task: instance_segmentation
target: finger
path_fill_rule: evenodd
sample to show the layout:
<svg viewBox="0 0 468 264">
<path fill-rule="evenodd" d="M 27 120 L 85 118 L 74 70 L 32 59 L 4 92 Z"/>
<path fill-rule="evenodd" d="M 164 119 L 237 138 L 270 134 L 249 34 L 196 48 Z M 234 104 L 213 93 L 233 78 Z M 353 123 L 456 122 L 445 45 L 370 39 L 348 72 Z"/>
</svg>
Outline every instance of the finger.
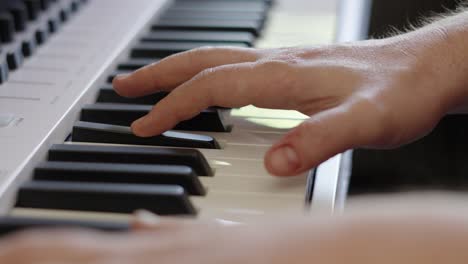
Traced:
<svg viewBox="0 0 468 264">
<path fill-rule="evenodd" d="M 366 118 L 366 113 L 360 113 L 357 109 L 348 107 L 343 105 L 338 107 L 324 111 L 313 116 L 287 134 L 276 144 L 268 151 L 265 157 L 265 166 L 271 174 L 279 176 L 290 176 L 297 175 L 312 168 L 317 166 L 331 157 L 353 147 L 363 144 L 367 137 L 366 127 L 363 127 L 357 118 L 362 119 Z"/>
<path fill-rule="evenodd" d="M 181 121 L 192 118 L 208 107 L 213 105 L 227 107 L 239 107 L 251 104 L 255 104 L 258 106 L 266 106 L 279 108 L 283 104 L 287 104 L 291 101 L 277 95 L 275 86 L 282 82 L 277 82 L 275 78 L 282 78 L 266 67 L 257 66 L 255 63 L 244 63 L 240 64 L 222 66 L 202 72 L 192 79 L 177 88 L 155 106 L 149 114 L 132 123 L 132 129 L 135 134 L 142 137 L 160 134 L 172 128 Z"/>
<path fill-rule="evenodd" d="M 131 225 L 132 229 L 139 230 L 154 229 L 159 228 L 157 227 L 161 225 L 161 218 L 158 216 L 148 211 L 144 210 L 139 210 L 135 212 L 133 217 L 131 221 Z"/>
<path fill-rule="evenodd" d="M 186 221 L 178 219 L 173 219 L 165 217 L 164 218 L 150 212 L 146 210 L 137 210 L 134 214 L 131 220 L 131 228 L 138 231 L 141 230 L 163 230 L 167 231 L 170 230 L 179 229 L 185 225 Z"/>
<path fill-rule="evenodd" d="M 120 95 L 128 97 L 135 97 L 147 95 L 158 91 L 169 90 L 183 83 L 205 69 L 211 68 L 222 65 L 253 61 L 259 57 L 258 53 L 255 49 L 221 47 L 217 48 L 205 47 L 177 54 L 142 68 L 128 75 L 117 76 L 113 81 L 113 85 L 115 89 Z"/>
<path fill-rule="evenodd" d="M 134 213 L 134 215 L 131 221 L 131 228 L 137 235 L 141 234 L 148 235 L 148 236 L 138 238 L 140 242 L 145 241 L 142 239 L 149 239 L 153 245 L 157 242 L 156 237 L 159 241 L 163 241 L 166 239 L 174 239 L 181 236 L 185 237 L 189 232 L 199 230 L 206 227 L 233 226 L 236 225 L 231 223 L 229 224 L 223 223 L 213 220 L 203 220 L 187 218 L 187 219 L 164 217 L 160 217 L 146 210 L 139 210 Z"/>
</svg>

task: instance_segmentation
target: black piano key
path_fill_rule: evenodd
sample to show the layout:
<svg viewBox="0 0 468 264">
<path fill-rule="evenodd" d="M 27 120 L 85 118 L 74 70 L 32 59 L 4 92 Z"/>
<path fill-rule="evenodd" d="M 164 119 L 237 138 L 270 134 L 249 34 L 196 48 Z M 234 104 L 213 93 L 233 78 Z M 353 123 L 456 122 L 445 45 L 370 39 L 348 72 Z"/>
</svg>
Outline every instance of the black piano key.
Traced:
<svg viewBox="0 0 468 264">
<path fill-rule="evenodd" d="M 48 20 L 48 29 L 49 33 L 53 33 L 57 32 L 60 24 L 58 20 L 54 18 L 52 18 Z"/>
<path fill-rule="evenodd" d="M 40 8 L 45 11 L 46 10 L 49 8 L 50 4 L 50 0 L 42 0 L 38 1 L 40 2 Z"/>
<path fill-rule="evenodd" d="M 24 60 L 23 54 L 21 48 L 20 48 L 16 50 L 12 50 L 7 53 L 7 60 L 9 68 L 11 71 L 18 69 L 22 64 Z"/>
<path fill-rule="evenodd" d="M 199 42 L 217 42 L 226 43 L 227 46 L 231 43 L 244 43 L 248 46 L 252 46 L 255 40 L 255 36 L 249 32 L 239 32 L 231 31 L 233 32 L 219 31 L 198 31 L 176 30 L 154 30 L 143 37 L 142 40 L 143 42 L 166 41 Z"/>
<path fill-rule="evenodd" d="M 123 97 L 116 93 L 114 89 L 111 85 L 103 86 L 99 91 L 97 101 L 99 103 L 111 103 L 128 104 L 151 105 L 155 104 L 167 96 L 168 92 L 158 92 L 150 95 L 134 98 Z"/>
<path fill-rule="evenodd" d="M 14 18 L 10 13 L 5 11 L 0 13 L 0 42 L 3 43 L 8 43 L 12 42 L 14 38 L 15 30 Z"/>
<path fill-rule="evenodd" d="M 215 30 L 230 31 L 245 31 L 250 32 L 256 36 L 259 36 L 263 24 L 259 21 L 232 21 L 216 19 L 189 19 L 181 18 L 179 19 L 170 19 L 161 20 L 157 21 L 153 26 L 152 24 L 152 29 L 156 29 L 187 30 L 207 30 L 211 31 Z"/>
<path fill-rule="evenodd" d="M 33 39 L 23 41 L 21 47 L 22 53 L 24 57 L 28 57 L 32 56 L 36 48 L 36 42 L 35 38 L 31 38 Z"/>
<path fill-rule="evenodd" d="M 37 19 L 39 15 L 41 8 L 41 1 L 39 0 L 24 0 L 24 2 L 26 6 L 28 14 L 28 17 L 30 21 L 33 21 Z"/>
<path fill-rule="evenodd" d="M 40 45 L 44 44 L 47 40 L 49 36 L 49 32 L 48 29 L 37 29 L 35 33 L 35 39 L 37 44 Z"/>
<path fill-rule="evenodd" d="M 117 213 L 131 213 L 139 209 L 145 209 L 160 215 L 194 215 L 196 211 L 182 187 L 175 185 L 149 185 L 127 184 L 89 183 L 53 182 L 55 181 L 31 181 L 22 185 L 19 189 L 16 203 L 16 207 L 23 208 L 34 208 L 49 209 L 106 212 Z"/>
<path fill-rule="evenodd" d="M 82 108 L 80 120 L 82 121 L 107 124 L 123 126 L 130 126 L 132 122 L 144 116 L 150 112 L 153 106 L 149 105 L 118 104 L 102 103 L 97 103 L 99 104 L 87 105 Z M 191 119 L 180 122 L 174 129 L 177 130 L 199 131 L 216 132 L 230 132 L 230 127 L 224 124 L 220 110 L 216 109 L 206 109 L 198 115 Z"/>
<path fill-rule="evenodd" d="M 73 0 L 70 4 L 70 11 L 74 13 L 78 11 L 80 7 L 80 3 L 82 2 L 75 0 Z"/>
<path fill-rule="evenodd" d="M 121 146 L 78 145 L 76 144 L 62 144 L 52 146 L 48 153 L 48 161 L 63 161 L 86 162 L 117 163 L 140 164 L 156 164 L 179 165 L 183 165 L 191 167 L 199 176 L 213 176 L 213 171 L 205 158 L 200 151 L 194 149 L 141 147 Z"/>
<path fill-rule="evenodd" d="M 117 69 L 121 71 L 134 71 L 139 69 L 143 67 L 158 61 L 157 59 L 131 59 L 129 60 L 118 64 Z"/>
<path fill-rule="evenodd" d="M 232 43 L 210 42 L 165 42 L 143 42 L 136 45 L 131 51 L 131 57 L 136 58 L 162 58 L 177 53 L 205 46 L 227 46 L 244 47 L 248 47 L 248 45 L 244 43 Z"/>
<path fill-rule="evenodd" d="M 181 165 L 161 165 L 139 164 L 106 163 L 88 162 L 49 162 L 51 161 L 40 164 L 36 167 L 34 173 L 34 180 L 39 180 L 73 182 L 121 183 L 140 184 L 174 185 L 178 185 L 184 188 L 190 195 L 205 195 L 205 190 L 195 172 L 190 167 Z"/>
<path fill-rule="evenodd" d="M 130 126 L 132 122 L 146 115 L 152 108 L 152 106 L 148 105 L 115 104 L 105 103 L 97 103 L 99 104 L 86 105 L 82 108 L 80 117 L 80 121 L 108 124 L 114 125 L 125 126 Z"/>
<path fill-rule="evenodd" d="M 37 218 L 13 217 L 0 217 L 0 236 L 8 235 L 14 232 L 21 231 L 29 229 L 48 228 L 83 228 L 96 230 L 110 232 L 125 232 L 130 230 L 130 225 L 125 223 L 108 222 L 100 221 L 90 221 L 68 220 L 49 219 Z"/>
<path fill-rule="evenodd" d="M 62 23 L 66 22 L 67 21 L 68 21 L 70 15 L 70 11 L 66 9 L 61 9 L 59 12 L 59 18 Z"/>
<path fill-rule="evenodd" d="M 16 31 L 21 32 L 25 30 L 27 26 L 28 16 L 28 12 L 26 7 L 23 2 L 18 1 L 10 6 L 10 11 L 14 19 L 14 22 Z"/>
<path fill-rule="evenodd" d="M 170 131 L 168 131 L 160 135 L 146 138 L 138 137 L 133 134 L 130 127 L 96 123 L 79 121 L 74 124 L 72 135 L 72 141 L 79 142 L 107 143 L 116 144 L 141 145 L 178 147 L 216 149 L 220 149 L 218 142 L 213 138 L 208 136 Z"/>
</svg>

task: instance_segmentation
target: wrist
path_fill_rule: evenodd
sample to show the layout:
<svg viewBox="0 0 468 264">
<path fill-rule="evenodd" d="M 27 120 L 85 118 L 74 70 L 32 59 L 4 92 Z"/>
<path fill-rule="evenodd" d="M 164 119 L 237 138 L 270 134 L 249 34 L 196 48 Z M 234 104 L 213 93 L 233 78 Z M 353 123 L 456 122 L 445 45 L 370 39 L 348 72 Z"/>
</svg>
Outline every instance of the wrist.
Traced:
<svg viewBox="0 0 468 264">
<path fill-rule="evenodd" d="M 468 27 L 466 22 L 468 21 L 468 11 L 458 15 L 443 19 L 430 25 L 410 33 L 404 36 L 414 52 L 418 60 L 417 67 L 422 77 L 428 80 L 427 86 L 432 89 L 437 90 L 440 97 L 438 100 L 444 112 L 450 112 L 468 103 Z"/>
</svg>

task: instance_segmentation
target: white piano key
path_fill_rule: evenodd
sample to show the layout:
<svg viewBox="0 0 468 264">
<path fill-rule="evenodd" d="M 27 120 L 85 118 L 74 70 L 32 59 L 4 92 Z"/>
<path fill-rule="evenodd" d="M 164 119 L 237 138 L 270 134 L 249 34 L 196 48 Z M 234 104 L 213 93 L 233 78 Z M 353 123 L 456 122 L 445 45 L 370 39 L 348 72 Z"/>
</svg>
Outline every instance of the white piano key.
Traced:
<svg viewBox="0 0 468 264">
<path fill-rule="evenodd" d="M 304 197 L 306 186 L 306 175 L 287 178 L 279 178 L 271 176 L 261 176 L 257 175 L 230 177 L 221 173 L 217 173 L 215 177 L 201 177 L 200 179 L 203 185 L 207 188 L 208 194 L 210 196 L 212 190 L 219 192 L 221 191 L 258 193 L 262 193 L 266 194 L 271 193 L 275 193 L 285 195 L 290 195 L 296 197 Z"/>
</svg>

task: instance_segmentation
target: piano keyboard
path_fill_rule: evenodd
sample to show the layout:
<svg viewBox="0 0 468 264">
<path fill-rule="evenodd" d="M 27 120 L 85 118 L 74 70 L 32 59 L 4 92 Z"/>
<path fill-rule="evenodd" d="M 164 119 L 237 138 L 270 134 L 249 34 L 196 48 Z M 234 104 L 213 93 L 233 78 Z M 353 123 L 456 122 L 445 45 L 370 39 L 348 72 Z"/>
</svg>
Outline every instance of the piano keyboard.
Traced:
<svg viewBox="0 0 468 264">
<path fill-rule="evenodd" d="M 312 209 L 334 211 L 343 158 L 341 154 L 329 160 L 313 171 L 293 178 L 281 179 L 270 177 L 263 166 L 263 156 L 267 149 L 287 131 L 301 123 L 306 117 L 294 111 L 260 109 L 250 106 L 239 109 L 210 108 L 162 135 L 149 138 L 134 137 L 128 126 L 132 121 L 148 112 L 152 106 L 167 94 L 161 93 L 134 99 L 120 97 L 112 89 L 110 83 L 116 74 L 131 71 L 172 54 L 207 45 L 247 47 L 255 46 L 267 26 L 272 3 L 264 0 L 172 0 L 24 0 L 0 2 L 0 202 L 0 233 L 31 226 L 77 225 L 108 230 L 123 230 L 131 212 L 141 208 L 163 215 L 208 218 L 234 222 L 246 222 L 257 217 L 282 213 L 301 214 Z"/>
</svg>

